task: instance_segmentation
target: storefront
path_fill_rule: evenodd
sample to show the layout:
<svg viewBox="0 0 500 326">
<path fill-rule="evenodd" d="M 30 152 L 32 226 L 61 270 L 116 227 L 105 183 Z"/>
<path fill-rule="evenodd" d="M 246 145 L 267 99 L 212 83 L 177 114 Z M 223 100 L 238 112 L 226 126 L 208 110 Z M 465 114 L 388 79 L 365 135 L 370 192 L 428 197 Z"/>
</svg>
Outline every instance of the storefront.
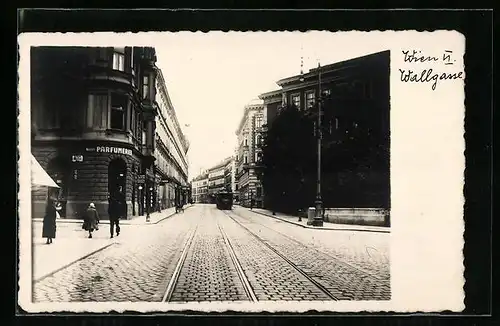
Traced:
<svg viewBox="0 0 500 326">
<path fill-rule="evenodd" d="M 82 218 L 87 207 L 90 202 L 94 203 L 101 219 L 108 219 L 107 209 L 109 196 L 121 197 L 127 203 L 127 217 L 132 216 L 136 208 L 134 204 L 136 200 L 135 181 L 141 166 L 140 153 L 126 145 L 107 142 L 87 142 L 77 141 L 55 147 L 47 146 L 38 148 L 34 147 L 32 151 L 35 157 L 60 188 L 58 198 L 62 206 L 60 213 L 61 218 Z M 43 217 L 46 193 L 35 190 L 33 196 L 34 217 Z"/>
</svg>

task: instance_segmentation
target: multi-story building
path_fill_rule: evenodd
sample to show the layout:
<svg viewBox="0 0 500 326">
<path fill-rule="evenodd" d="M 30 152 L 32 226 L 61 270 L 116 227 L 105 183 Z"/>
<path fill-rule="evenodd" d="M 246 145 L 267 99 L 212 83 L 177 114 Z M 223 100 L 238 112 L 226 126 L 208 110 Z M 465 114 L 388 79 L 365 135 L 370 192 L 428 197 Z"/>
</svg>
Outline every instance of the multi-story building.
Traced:
<svg viewBox="0 0 500 326">
<path fill-rule="evenodd" d="M 227 162 L 223 161 L 208 169 L 208 192 L 211 202 L 215 202 L 215 194 L 225 190 L 225 173 L 226 163 Z"/>
<path fill-rule="evenodd" d="M 235 189 L 235 176 L 234 178 L 235 170 L 235 165 L 234 156 L 230 156 L 232 157 L 228 157 L 225 161 L 226 163 L 224 173 L 225 180 L 224 187 L 226 191 L 231 191 L 234 195 Z"/>
<path fill-rule="evenodd" d="M 207 203 L 209 202 L 208 197 L 208 174 L 206 171 L 196 177 L 192 180 L 192 193 L 193 201 L 196 203 Z"/>
<path fill-rule="evenodd" d="M 272 120 L 288 105 L 293 105 L 300 110 L 305 110 L 312 118 L 317 117 L 317 100 L 321 97 L 322 109 L 322 142 L 323 158 L 322 165 L 324 169 L 330 164 L 335 165 L 339 160 L 335 153 L 335 149 L 340 140 L 352 137 L 363 130 L 369 134 L 374 147 L 381 149 L 379 156 L 368 158 L 370 169 L 350 168 L 323 174 L 322 192 L 324 204 L 328 207 L 377 207 L 386 208 L 390 207 L 389 156 L 389 117 L 390 99 L 389 75 L 390 51 L 385 51 L 311 69 L 305 73 L 282 79 L 277 82 L 281 89 L 259 95 L 259 98 L 263 100 L 265 121 L 268 128 L 272 127 Z"/>
<path fill-rule="evenodd" d="M 245 106 L 243 116 L 236 132 L 238 143 L 236 152 L 235 167 L 235 175 L 237 186 L 235 187 L 238 194 L 237 200 L 244 206 L 249 206 L 253 199 L 256 207 L 262 207 L 263 201 L 263 193 L 261 183 L 257 175 L 257 170 L 261 161 L 262 127 L 264 123 L 264 102 L 259 99 L 255 99 Z"/>
<path fill-rule="evenodd" d="M 60 214 L 63 218 L 80 218 L 89 203 L 94 202 L 101 218 L 107 218 L 108 196 L 122 197 L 126 202 L 128 216 L 154 210 L 156 206 L 155 193 L 157 182 L 155 178 L 156 121 L 159 109 L 156 99 L 156 81 L 158 72 L 155 49 L 150 47 L 33 47 L 31 51 L 31 121 L 36 131 L 32 143 L 32 153 L 48 173 L 59 184 L 58 196 L 63 208 Z M 37 189 L 32 192 L 33 217 L 43 217 L 45 206 L 46 192 Z"/>
<path fill-rule="evenodd" d="M 174 206 L 176 197 L 181 197 L 179 198 L 184 204 L 188 200 L 190 188 L 188 181 L 188 159 L 187 155 L 189 148 L 189 142 L 184 135 L 179 124 L 174 107 L 171 102 L 161 69 L 157 69 L 156 87 L 157 91 L 156 100 L 158 104 L 158 114 L 156 118 L 155 157 L 155 169 L 156 189 L 155 193 L 158 210 Z"/>
</svg>

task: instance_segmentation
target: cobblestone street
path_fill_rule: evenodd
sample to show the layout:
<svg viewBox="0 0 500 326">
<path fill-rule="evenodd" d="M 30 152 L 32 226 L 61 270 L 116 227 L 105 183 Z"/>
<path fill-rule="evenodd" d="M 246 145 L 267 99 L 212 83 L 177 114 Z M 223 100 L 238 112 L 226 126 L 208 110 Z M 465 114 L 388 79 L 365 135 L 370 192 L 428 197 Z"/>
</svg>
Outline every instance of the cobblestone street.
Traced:
<svg viewBox="0 0 500 326">
<path fill-rule="evenodd" d="M 61 263 L 58 270 L 39 272 L 33 283 L 33 302 L 128 301 L 164 301 L 173 302 L 200 301 L 333 300 L 390 300 L 389 249 L 389 234 L 368 232 L 306 229 L 252 212 L 245 208 L 236 207 L 231 211 L 219 211 L 212 205 L 198 204 L 157 224 L 145 225 L 123 225 L 120 236 L 109 240 L 109 229 L 99 230 L 94 239 L 86 239 L 79 233 L 78 245 L 68 246 L 66 252 L 59 247 L 40 244 L 39 224 L 34 225 L 34 264 L 43 264 L 43 259 L 37 258 L 39 247 L 46 253 L 57 249 L 57 257 L 69 256 L 75 248 L 101 242 L 102 249 L 84 256 L 75 262 L 66 265 Z M 77 227 L 59 223 L 58 228 L 58 237 L 53 241 L 68 242 L 72 232 L 77 235 Z"/>
</svg>

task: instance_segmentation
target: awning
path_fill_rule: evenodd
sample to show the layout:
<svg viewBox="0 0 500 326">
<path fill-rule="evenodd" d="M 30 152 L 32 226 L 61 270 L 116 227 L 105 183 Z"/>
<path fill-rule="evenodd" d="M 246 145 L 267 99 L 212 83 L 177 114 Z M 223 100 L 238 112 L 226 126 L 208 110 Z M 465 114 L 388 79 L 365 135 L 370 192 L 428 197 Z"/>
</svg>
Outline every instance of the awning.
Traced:
<svg viewBox="0 0 500 326">
<path fill-rule="evenodd" d="M 38 185 L 50 187 L 59 188 L 59 187 L 53 180 L 46 172 L 39 163 L 33 155 L 31 155 L 31 179 L 32 185 Z"/>
</svg>

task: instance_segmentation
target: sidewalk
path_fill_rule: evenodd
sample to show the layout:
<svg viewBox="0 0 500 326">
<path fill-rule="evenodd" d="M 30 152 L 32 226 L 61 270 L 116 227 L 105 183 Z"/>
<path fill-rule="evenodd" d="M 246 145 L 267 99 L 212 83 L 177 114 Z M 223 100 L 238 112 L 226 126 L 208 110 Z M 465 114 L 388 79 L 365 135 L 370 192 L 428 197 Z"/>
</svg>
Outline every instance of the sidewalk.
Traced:
<svg viewBox="0 0 500 326">
<path fill-rule="evenodd" d="M 119 241 L 123 240 L 123 235 L 114 238 L 110 238 L 108 228 L 102 227 L 97 231 L 94 232 L 92 239 L 88 239 L 88 233 L 81 229 L 82 220 L 73 219 L 57 219 L 57 226 L 56 237 L 50 245 L 46 244 L 46 239 L 42 238 L 43 219 L 33 219 L 32 228 L 32 278 L 34 282 L 53 274 L 66 267 L 113 245 Z M 150 222 L 146 222 L 146 216 L 141 216 L 126 220 L 120 220 L 120 225 L 141 225 L 145 226 L 158 223 L 176 214 L 174 207 L 161 211 L 150 214 Z M 99 224 L 109 225 L 109 220 L 104 220 Z M 187 205 L 184 209 L 187 209 L 193 205 Z"/>
<path fill-rule="evenodd" d="M 328 222 L 323 222 L 323 226 L 315 226 L 307 225 L 307 217 L 302 219 L 299 223 L 299 217 L 284 214 L 277 212 L 273 216 L 271 211 L 263 209 L 257 208 L 250 210 L 249 208 L 244 208 L 246 209 L 262 215 L 270 217 L 289 223 L 305 228 L 323 230 L 357 231 L 374 232 L 386 233 L 390 233 L 390 227 L 371 226 L 361 225 L 339 224 L 332 223 Z M 243 208 L 245 207 L 240 206 L 239 207 Z"/>
<path fill-rule="evenodd" d="M 150 213 L 150 221 L 146 223 L 146 216 L 134 216 L 130 219 L 120 219 L 120 225 L 145 225 L 156 224 L 174 215 L 175 213 L 175 207 L 170 207 L 172 208 L 165 209 L 160 212 L 154 212 Z M 62 223 L 83 223 L 83 220 L 77 219 L 68 219 L 62 218 L 57 220 L 57 224 Z M 33 218 L 33 222 L 41 222 L 44 220 L 41 218 Z M 101 220 L 99 224 L 109 224 L 109 220 Z M 189 204 L 184 206 L 185 210 L 194 205 Z"/>
<path fill-rule="evenodd" d="M 32 264 L 33 280 L 35 281 L 53 274 L 58 271 L 78 261 L 107 248 L 116 242 L 108 236 L 96 236 L 92 239 L 87 239 L 88 233 L 82 232 L 80 224 L 66 224 L 57 226 L 56 238 L 54 239 L 52 244 L 48 245 L 45 243 L 46 239 L 42 238 L 41 234 L 42 228 L 42 222 L 33 222 L 32 251 Z"/>
</svg>

